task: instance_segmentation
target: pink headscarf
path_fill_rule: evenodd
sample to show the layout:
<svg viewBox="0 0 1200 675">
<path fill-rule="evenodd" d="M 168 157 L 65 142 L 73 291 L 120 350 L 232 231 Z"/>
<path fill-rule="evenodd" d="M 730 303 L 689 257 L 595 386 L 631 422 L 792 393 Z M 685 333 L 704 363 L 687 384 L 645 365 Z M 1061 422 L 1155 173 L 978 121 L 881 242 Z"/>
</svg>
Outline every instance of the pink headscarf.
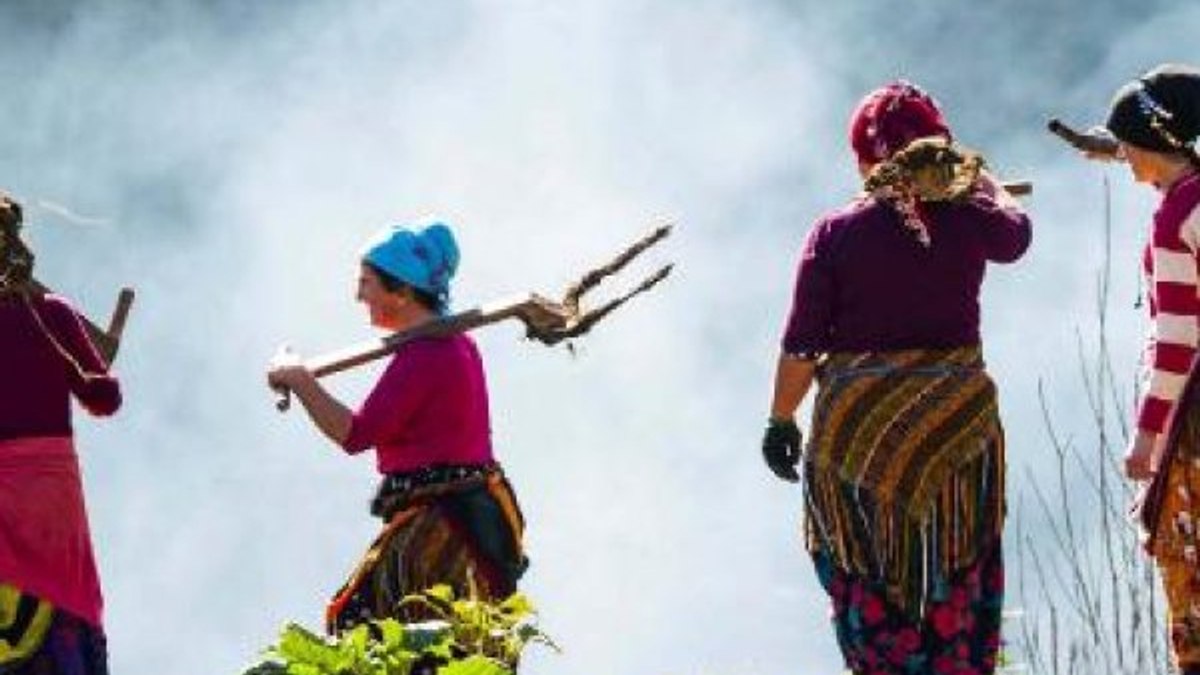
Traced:
<svg viewBox="0 0 1200 675">
<path fill-rule="evenodd" d="M 860 162 L 870 165 L 886 160 L 916 139 L 933 136 L 942 136 L 952 141 L 950 130 L 939 107 L 932 97 L 915 85 L 903 80 L 897 80 L 871 92 L 862 99 L 851 116 L 850 131 L 850 142 Z"/>
</svg>

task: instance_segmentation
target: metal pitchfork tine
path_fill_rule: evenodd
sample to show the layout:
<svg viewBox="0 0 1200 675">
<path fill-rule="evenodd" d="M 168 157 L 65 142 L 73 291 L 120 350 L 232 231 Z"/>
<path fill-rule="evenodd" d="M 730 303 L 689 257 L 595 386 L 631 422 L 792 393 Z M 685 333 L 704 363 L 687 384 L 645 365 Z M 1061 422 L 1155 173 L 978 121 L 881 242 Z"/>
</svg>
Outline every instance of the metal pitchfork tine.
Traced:
<svg viewBox="0 0 1200 675">
<path fill-rule="evenodd" d="M 525 326 L 527 338 L 549 346 L 584 335 L 609 314 L 634 297 L 649 290 L 667 277 L 673 269 L 672 263 L 665 265 L 642 280 L 637 286 L 593 309 L 585 311 L 581 304 L 583 296 L 607 278 L 616 274 L 642 253 L 668 236 L 673 228 L 668 224 L 663 224 L 625 249 L 609 262 L 587 272 L 566 290 L 561 302 L 533 293 L 470 309 L 451 315 L 437 318 L 415 327 L 307 360 L 304 365 L 316 377 L 337 373 L 391 354 L 404 344 L 417 338 L 441 336 L 464 332 L 510 319 L 517 319 Z M 276 408 L 285 412 L 290 407 L 290 390 L 277 391 Z"/>
</svg>

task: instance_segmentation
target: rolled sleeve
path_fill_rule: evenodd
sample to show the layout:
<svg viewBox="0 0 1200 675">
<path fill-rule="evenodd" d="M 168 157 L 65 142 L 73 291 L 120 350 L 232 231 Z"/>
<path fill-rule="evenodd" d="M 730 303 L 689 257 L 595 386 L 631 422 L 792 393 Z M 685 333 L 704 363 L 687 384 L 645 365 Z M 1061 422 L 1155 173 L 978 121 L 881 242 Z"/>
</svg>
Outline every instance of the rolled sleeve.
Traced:
<svg viewBox="0 0 1200 675">
<path fill-rule="evenodd" d="M 352 413 L 350 431 L 341 446 L 348 454 L 356 454 L 399 436 L 407 425 L 413 414 L 421 405 L 428 388 L 420 385 L 422 374 L 421 359 L 393 357 L 384 373 L 358 409 Z"/>
</svg>

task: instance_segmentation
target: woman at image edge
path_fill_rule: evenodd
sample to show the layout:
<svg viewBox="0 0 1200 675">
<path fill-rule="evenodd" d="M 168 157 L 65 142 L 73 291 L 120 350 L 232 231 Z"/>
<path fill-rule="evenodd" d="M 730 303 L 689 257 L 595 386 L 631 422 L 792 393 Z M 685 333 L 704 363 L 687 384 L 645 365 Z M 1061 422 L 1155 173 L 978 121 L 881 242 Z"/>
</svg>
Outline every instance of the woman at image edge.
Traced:
<svg viewBox="0 0 1200 675">
<path fill-rule="evenodd" d="M 465 334 L 414 339 L 398 349 L 370 394 L 355 412 L 331 396 L 291 351 L 278 356 L 267 374 L 270 386 L 295 393 L 319 430 L 350 454 L 375 447 L 377 468 L 384 477 L 372 505 L 372 513 L 384 520 L 384 529 L 327 610 L 327 629 L 335 633 L 370 618 L 422 618 L 397 611 L 399 600 L 436 584 L 450 584 L 461 597 L 473 591 L 484 599 L 501 599 L 513 593 L 526 564 L 521 545 L 523 520 L 511 488 L 493 457 L 486 383 L 482 363 L 474 341 Z M 371 325 L 392 332 L 414 328 L 448 312 L 451 279 L 459 262 L 458 248 L 450 229 L 440 222 L 411 227 L 387 227 L 364 248 L 356 297 L 367 306 Z"/>
<path fill-rule="evenodd" d="M 122 401 L 119 384 L 89 338 L 74 307 L 61 296 L 34 292 L 25 279 L 16 283 L 4 246 L 0 248 L 6 259 L 0 262 L 0 673 L 7 675 L 107 675 L 108 667 L 107 645 L 102 624 L 103 597 L 93 552 L 71 420 L 72 396 L 92 415 L 107 416 L 117 411 Z M 20 226 L 20 206 L 0 195 L 0 207 L 6 227 Z"/>
</svg>

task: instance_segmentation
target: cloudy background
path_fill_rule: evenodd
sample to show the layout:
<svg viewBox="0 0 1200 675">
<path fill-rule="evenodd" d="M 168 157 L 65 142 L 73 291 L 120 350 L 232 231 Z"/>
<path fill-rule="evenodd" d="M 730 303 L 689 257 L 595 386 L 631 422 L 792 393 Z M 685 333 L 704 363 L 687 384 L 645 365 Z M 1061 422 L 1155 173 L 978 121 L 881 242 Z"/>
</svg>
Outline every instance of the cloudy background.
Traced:
<svg viewBox="0 0 1200 675">
<path fill-rule="evenodd" d="M 329 447 L 298 412 L 279 416 L 263 384 L 263 364 L 281 341 L 310 355 L 369 335 L 353 293 L 356 249 L 381 224 L 437 213 L 454 223 L 465 254 L 455 293 L 460 307 L 516 291 L 556 289 L 664 216 L 678 221 L 676 233 L 647 263 L 674 260 L 677 275 L 580 343 L 577 356 L 524 343 L 513 325 L 479 333 L 492 384 L 495 442 L 524 502 L 532 566 L 523 584 L 564 653 L 532 650 L 523 673 L 836 673 L 840 665 L 823 599 L 799 540 L 799 490 L 774 480 L 759 460 L 758 444 L 798 247 L 810 222 L 856 189 L 843 132 L 848 111 L 863 92 L 897 75 L 919 82 L 940 98 L 961 141 L 983 150 L 1000 175 L 1034 179 L 1035 244 L 1019 265 L 992 270 L 985 293 L 987 352 L 1004 397 L 1015 489 L 1050 456 L 1036 395 L 1041 380 L 1064 435 L 1089 443 L 1075 349 L 1094 343 L 1097 273 L 1103 262 L 1104 179 L 1110 177 L 1115 230 L 1110 338 L 1122 388 L 1129 387 L 1144 319 L 1135 305 L 1139 234 L 1156 198 L 1115 168 L 1083 163 L 1042 131 L 1051 114 L 1082 125 L 1098 119 L 1116 85 L 1162 60 L 1200 61 L 1195 39 L 1200 6 L 1181 0 L 971 3 L 650 1 L 157 2 L 45 0 L 1 5 L 0 183 L 26 201 L 41 276 L 101 320 L 122 284 L 140 292 L 118 364 L 128 399 L 118 418 L 77 423 L 105 591 L 114 672 L 124 675 L 238 673 L 289 619 L 318 627 L 324 604 L 375 532 L 364 506 L 375 481 L 371 457 L 347 458 Z M 330 380 L 348 402 L 364 395 L 375 369 Z"/>
</svg>

